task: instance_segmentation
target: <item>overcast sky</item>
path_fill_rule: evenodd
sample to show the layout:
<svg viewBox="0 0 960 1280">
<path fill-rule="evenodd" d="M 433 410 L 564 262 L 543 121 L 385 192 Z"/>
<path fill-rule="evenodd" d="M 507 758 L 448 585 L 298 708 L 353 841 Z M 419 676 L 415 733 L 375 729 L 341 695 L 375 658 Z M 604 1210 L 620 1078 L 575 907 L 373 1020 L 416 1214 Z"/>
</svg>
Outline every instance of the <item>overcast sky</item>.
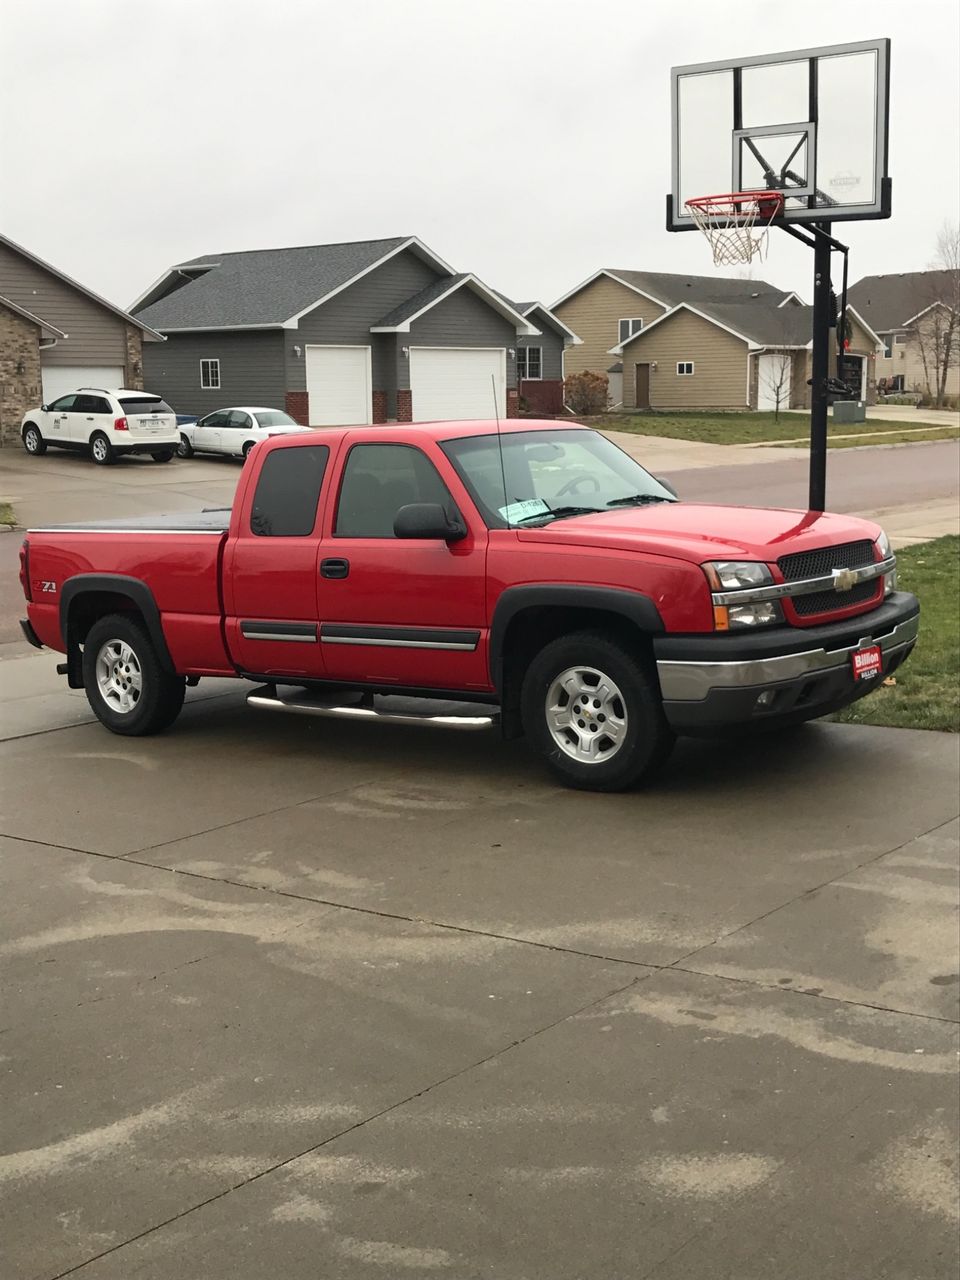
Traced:
<svg viewBox="0 0 960 1280">
<path fill-rule="evenodd" d="M 956 0 L 872 0 L 871 4 L 737 0 L 351 0 L 0 0 L 0 231 L 123 307 L 173 263 L 215 252 L 416 234 L 457 270 L 469 270 L 514 298 L 552 301 L 601 266 L 708 274 L 714 270 L 702 237 L 664 231 L 664 196 L 669 187 L 669 70 L 672 65 L 884 36 L 892 38 L 891 162 L 894 218 L 837 227 L 852 246 L 851 277 L 923 268 L 942 222 L 958 220 L 958 20 Z M 813 255 L 781 233 L 757 274 L 809 298 Z"/>
</svg>

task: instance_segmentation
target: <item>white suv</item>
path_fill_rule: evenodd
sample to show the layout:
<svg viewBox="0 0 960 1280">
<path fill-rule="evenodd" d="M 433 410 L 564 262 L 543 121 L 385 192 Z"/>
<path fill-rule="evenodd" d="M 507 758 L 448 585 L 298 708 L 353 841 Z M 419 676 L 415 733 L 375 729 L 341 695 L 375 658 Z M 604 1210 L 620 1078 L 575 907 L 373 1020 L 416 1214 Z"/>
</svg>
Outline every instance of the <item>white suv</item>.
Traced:
<svg viewBox="0 0 960 1280">
<path fill-rule="evenodd" d="M 149 453 L 156 461 L 167 462 L 173 457 L 180 442 L 175 413 L 159 396 L 141 391 L 85 387 L 26 413 L 22 421 L 21 432 L 24 447 L 29 454 L 40 456 L 51 446 L 88 452 L 97 464 L 106 465 L 115 461 L 118 455 L 126 453 Z"/>
</svg>

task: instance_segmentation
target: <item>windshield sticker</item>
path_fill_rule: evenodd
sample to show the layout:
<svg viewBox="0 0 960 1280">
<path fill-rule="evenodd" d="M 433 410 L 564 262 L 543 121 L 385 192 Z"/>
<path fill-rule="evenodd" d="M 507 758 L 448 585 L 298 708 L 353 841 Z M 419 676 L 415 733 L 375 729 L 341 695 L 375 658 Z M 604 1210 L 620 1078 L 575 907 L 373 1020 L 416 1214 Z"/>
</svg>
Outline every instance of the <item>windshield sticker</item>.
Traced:
<svg viewBox="0 0 960 1280">
<path fill-rule="evenodd" d="M 536 498 L 513 502 L 499 509 L 499 514 L 509 523 L 513 523 L 530 518 L 537 515 L 550 513 L 550 507 L 544 500 Z"/>
</svg>

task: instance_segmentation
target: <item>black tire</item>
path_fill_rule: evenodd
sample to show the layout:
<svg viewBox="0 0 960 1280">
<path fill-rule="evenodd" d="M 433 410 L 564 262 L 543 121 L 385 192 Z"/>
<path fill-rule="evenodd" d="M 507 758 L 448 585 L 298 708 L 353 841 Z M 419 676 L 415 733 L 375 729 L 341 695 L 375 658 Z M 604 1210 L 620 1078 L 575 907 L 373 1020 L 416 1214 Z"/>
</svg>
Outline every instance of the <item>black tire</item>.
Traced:
<svg viewBox="0 0 960 1280">
<path fill-rule="evenodd" d="M 164 450 L 160 451 L 152 452 L 151 456 L 155 462 L 165 463 L 170 462 L 174 456 L 175 452 L 174 450 Z"/>
<path fill-rule="evenodd" d="M 90 454 L 93 461 L 98 465 L 112 465 L 116 460 L 116 454 L 112 445 L 106 435 L 101 432 L 95 432 L 90 441 Z"/>
<path fill-rule="evenodd" d="M 181 432 L 180 442 L 177 448 L 177 453 L 180 458 L 187 459 L 191 458 L 194 454 L 194 450 L 190 442 L 185 435 Z"/>
<path fill-rule="evenodd" d="M 252 441 L 247 441 L 242 448 L 242 461 L 246 464 L 250 453 L 256 442 Z"/>
<path fill-rule="evenodd" d="M 628 789 L 665 763 L 676 740 L 665 719 L 656 678 L 643 661 L 606 632 L 586 631 L 563 636 L 551 642 L 535 656 L 524 678 L 521 696 L 521 711 L 525 733 L 551 770 L 566 786 L 586 790 L 610 792 Z M 598 673 L 607 684 L 596 683 L 598 694 L 606 687 L 614 696 L 603 700 L 577 694 L 562 706 L 556 701 L 568 696 L 557 684 L 561 676 L 578 668 L 586 669 L 582 680 L 575 678 L 572 685 L 591 692 L 591 682 Z M 569 729 L 552 729 L 548 717 L 548 697 L 558 716 L 571 721 Z M 578 745 L 584 743 L 595 753 L 593 759 L 585 760 Z M 606 734 L 617 724 L 619 741 L 615 743 Z M 567 748 L 562 747 L 555 732 L 567 742 Z M 582 718 L 573 713 L 580 707 Z"/>
<path fill-rule="evenodd" d="M 114 733 L 125 736 L 143 736 L 159 732 L 171 726 L 181 711 L 185 694 L 185 680 L 164 670 L 146 630 L 140 620 L 128 614 L 113 614 L 100 619 L 91 627 L 84 642 L 82 667 L 85 691 L 92 710 L 102 724 Z M 115 674 L 112 679 L 113 691 L 109 697 L 103 690 L 102 682 L 108 674 L 112 661 Z M 117 700 L 122 697 L 133 704 L 127 711 L 121 710 Z M 132 655 L 133 661 L 123 662 L 121 645 Z M 135 691 L 137 673 L 141 689 Z"/>
<path fill-rule="evenodd" d="M 43 439 L 39 429 L 34 423 L 26 423 L 22 431 L 22 439 L 26 452 L 32 456 L 43 456 L 47 449 L 47 444 Z"/>
</svg>

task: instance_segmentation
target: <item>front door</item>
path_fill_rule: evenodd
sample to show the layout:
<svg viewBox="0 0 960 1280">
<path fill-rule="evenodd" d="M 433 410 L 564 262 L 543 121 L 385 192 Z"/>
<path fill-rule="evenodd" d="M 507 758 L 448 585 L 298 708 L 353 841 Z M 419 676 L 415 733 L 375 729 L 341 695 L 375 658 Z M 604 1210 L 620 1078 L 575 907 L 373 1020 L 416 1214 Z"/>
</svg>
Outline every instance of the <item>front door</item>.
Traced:
<svg viewBox="0 0 960 1280">
<path fill-rule="evenodd" d="M 229 415 L 226 411 L 216 411 L 202 418 L 198 421 L 194 430 L 194 450 L 204 452 L 220 452 L 222 448 L 222 429 Z"/>
<path fill-rule="evenodd" d="M 411 444 L 355 442 L 344 455 L 336 509 L 328 512 L 320 558 L 319 605 L 321 644 L 327 674 L 335 679 L 435 689 L 486 688 L 485 591 L 487 531 L 454 477 L 457 500 L 437 469 L 449 466 L 437 450 L 435 458 Z M 412 503 L 438 503 L 452 516 L 460 512 L 468 527 L 467 536 L 459 541 L 396 539 L 392 528 L 398 509 Z"/>
<path fill-rule="evenodd" d="M 636 386 L 635 391 L 636 398 L 635 403 L 638 409 L 650 409 L 650 367 L 649 362 L 635 365 Z"/>
<path fill-rule="evenodd" d="M 317 601 L 320 496 L 331 450 L 325 445 L 311 444 L 270 450 L 259 467 L 253 461 L 249 484 L 254 486 L 252 504 L 245 501 L 246 523 L 226 545 L 223 570 L 227 640 L 230 652 L 241 669 L 258 676 L 282 675 L 318 679 L 325 674 L 319 639 Z"/>
<path fill-rule="evenodd" d="M 68 394 L 57 399 L 48 406 L 43 431 L 44 437 L 52 444 L 68 442 L 73 438 L 71 434 L 73 426 L 72 414 L 78 397 L 74 394 Z"/>
</svg>

